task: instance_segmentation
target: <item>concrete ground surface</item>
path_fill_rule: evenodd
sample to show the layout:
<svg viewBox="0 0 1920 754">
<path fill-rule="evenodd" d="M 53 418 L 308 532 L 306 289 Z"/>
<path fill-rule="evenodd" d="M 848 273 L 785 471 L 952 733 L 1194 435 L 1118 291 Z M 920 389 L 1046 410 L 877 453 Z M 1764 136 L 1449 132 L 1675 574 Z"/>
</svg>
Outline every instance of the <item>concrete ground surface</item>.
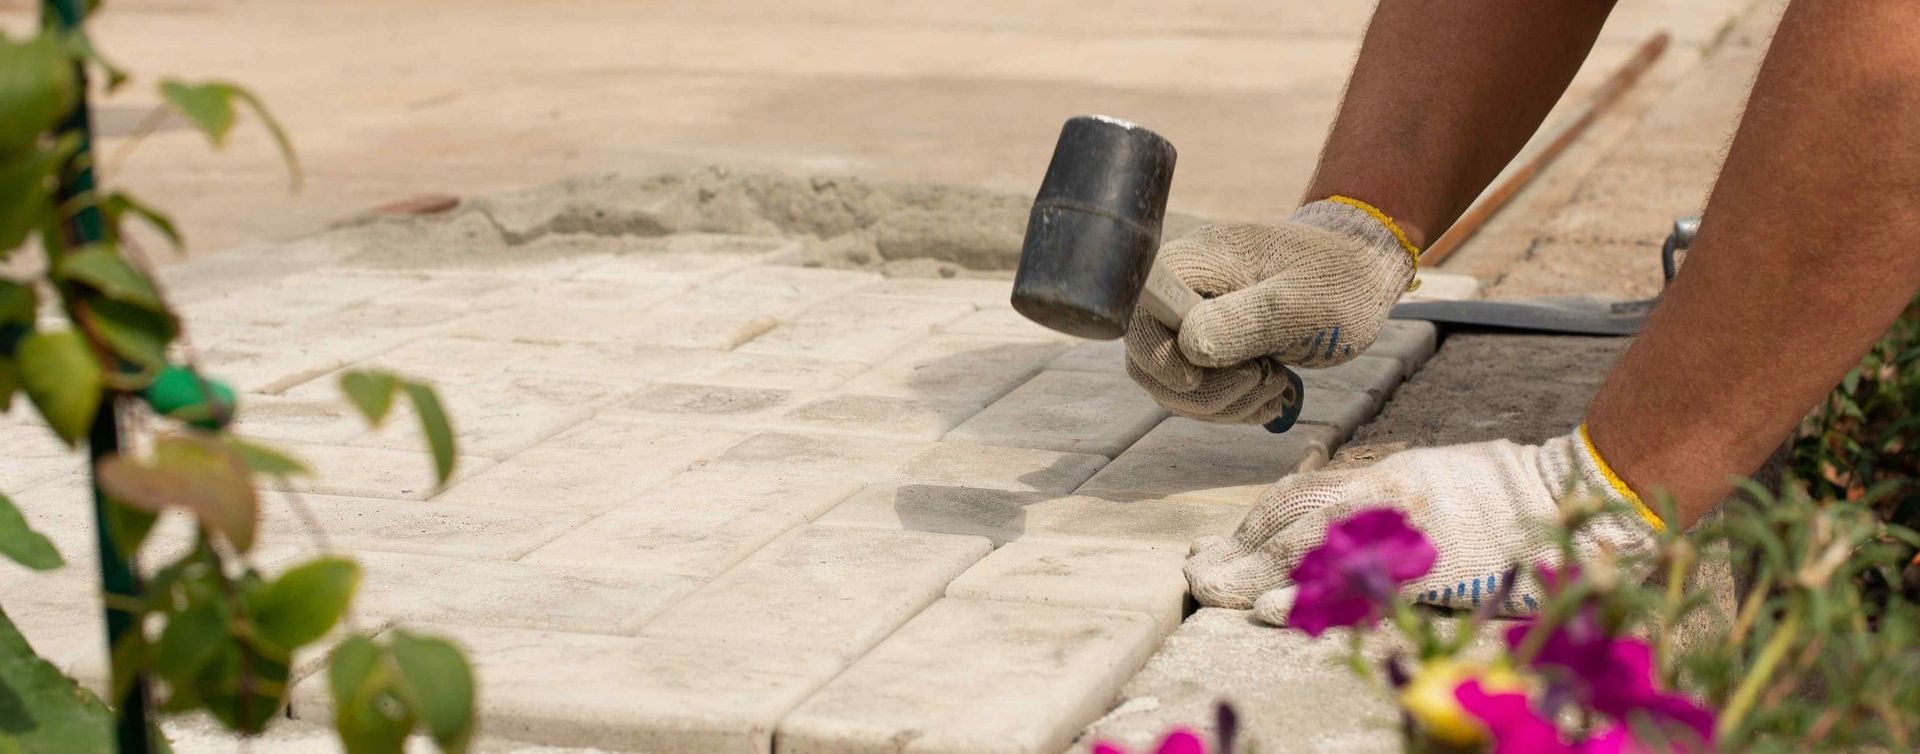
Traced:
<svg viewBox="0 0 1920 754">
<path fill-rule="evenodd" d="M 101 18 L 100 38 L 136 70 L 236 77 L 255 85 L 293 127 L 309 171 L 309 192 L 289 200 L 265 140 L 244 132 L 218 157 L 181 128 L 164 127 L 108 175 L 177 209 L 200 248 L 237 247 L 166 269 L 205 368 L 246 390 L 243 431 L 293 450 L 321 471 L 299 489 L 335 547 L 359 554 L 370 572 L 358 622 L 373 631 L 398 622 L 458 638 L 479 663 L 487 751 L 1057 752 L 1106 736 L 1140 747 L 1172 725 L 1207 726 L 1216 699 L 1234 699 L 1262 751 L 1392 751 L 1390 707 L 1332 662 L 1342 647 L 1255 625 L 1241 611 L 1189 610 L 1178 566 L 1192 537 L 1229 530 L 1273 478 L 1324 464 L 1361 464 L 1397 448 L 1500 437 L 1535 441 L 1570 428 L 1623 341 L 1459 335 L 1399 322 L 1367 357 L 1309 377 L 1308 422 L 1285 436 L 1171 419 L 1125 379 L 1115 344 L 1076 342 L 1029 325 L 1006 308 L 1005 266 L 1058 121 L 1081 110 L 1123 112 L 1166 132 L 1183 150 L 1174 208 L 1187 216 L 1267 218 L 1288 206 L 1305 180 L 1366 14 L 1362 4 L 1115 2 L 1107 13 L 1009 3 L 337 3 L 126 1 Z M 1590 89 L 1653 28 L 1671 29 L 1677 44 L 1641 86 L 1450 262 L 1429 292 L 1650 295 L 1659 291 L 1657 245 L 1673 215 L 1697 211 L 1775 15 L 1771 2 L 1624 2 L 1574 94 Z M 333 380 L 351 366 L 391 367 L 439 383 L 461 433 L 460 478 L 438 490 L 406 416 L 371 432 L 349 417 Z M 77 463 L 18 412 L 1 419 L 0 487 L 71 556 L 89 547 Z M 96 683 L 105 668 L 85 565 L 43 577 L 4 569 L 3 603 L 45 655 Z M 327 751 L 325 696 L 311 678 L 296 688 L 290 724 L 257 751 Z M 422 219 L 362 219 L 312 235 L 370 205 L 423 190 L 462 194 L 460 209 Z M 282 497 L 271 498 L 261 561 L 281 563 L 318 547 Z M 109 156 L 148 102 L 134 92 L 101 111 Z M 237 750 L 232 741 L 191 720 L 171 725 L 182 752 Z M 28 17 L 0 1 L 0 24 Z M 965 188 L 894 187 L 895 179 Z"/>
</svg>

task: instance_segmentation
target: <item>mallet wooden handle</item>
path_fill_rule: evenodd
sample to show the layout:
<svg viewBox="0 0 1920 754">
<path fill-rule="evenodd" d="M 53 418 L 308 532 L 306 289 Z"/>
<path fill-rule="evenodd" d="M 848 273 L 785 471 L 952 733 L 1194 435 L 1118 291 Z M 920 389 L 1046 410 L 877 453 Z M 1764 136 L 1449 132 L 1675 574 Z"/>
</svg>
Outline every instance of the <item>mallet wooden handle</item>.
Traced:
<svg viewBox="0 0 1920 754">
<path fill-rule="evenodd" d="M 1169 270 L 1157 257 L 1152 264 L 1141 295 L 1140 303 L 1156 320 L 1178 332 L 1188 312 L 1203 299 Z"/>
</svg>

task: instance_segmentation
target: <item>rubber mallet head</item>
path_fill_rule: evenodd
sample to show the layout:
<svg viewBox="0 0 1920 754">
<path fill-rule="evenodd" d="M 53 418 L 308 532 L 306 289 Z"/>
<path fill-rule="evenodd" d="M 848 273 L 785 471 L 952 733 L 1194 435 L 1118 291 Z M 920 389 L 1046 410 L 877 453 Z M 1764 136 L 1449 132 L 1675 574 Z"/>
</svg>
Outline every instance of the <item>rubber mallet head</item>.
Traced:
<svg viewBox="0 0 1920 754">
<path fill-rule="evenodd" d="M 1012 296 L 1012 306 L 1032 321 L 1064 333 L 1096 340 L 1122 337 L 1148 278 L 1158 247 L 1176 156 L 1173 146 L 1161 136 L 1137 125 L 1101 116 L 1079 116 L 1066 121 L 1031 212 Z"/>
<path fill-rule="evenodd" d="M 1104 116 L 1076 116 L 1065 123 L 1030 215 L 1012 295 L 1012 307 L 1032 321 L 1066 334 L 1095 339 L 1117 339 L 1126 333 L 1137 304 L 1172 330 L 1179 330 L 1187 312 L 1202 298 L 1155 261 L 1177 153 L 1168 141 L 1146 128 Z M 1300 416 L 1304 387 L 1297 373 L 1280 366 L 1278 378 L 1288 381 L 1284 411 L 1264 426 L 1273 433 L 1286 432 Z"/>
</svg>

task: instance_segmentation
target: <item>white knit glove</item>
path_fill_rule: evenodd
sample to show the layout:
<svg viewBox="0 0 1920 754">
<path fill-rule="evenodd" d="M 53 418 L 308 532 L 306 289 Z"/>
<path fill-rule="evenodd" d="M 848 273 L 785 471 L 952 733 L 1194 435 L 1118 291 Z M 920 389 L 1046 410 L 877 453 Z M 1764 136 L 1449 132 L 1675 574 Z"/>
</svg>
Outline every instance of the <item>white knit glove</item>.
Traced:
<svg viewBox="0 0 1920 754">
<path fill-rule="evenodd" d="M 1618 553 L 1650 552 L 1661 522 L 1595 452 L 1583 425 L 1571 433 L 1534 447 L 1503 440 L 1400 452 L 1366 468 L 1308 473 L 1284 478 L 1272 486 L 1230 537 L 1209 537 L 1196 542 L 1185 569 L 1194 597 L 1205 606 L 1254 609 L 1257 618 L 1282 625 L 1292 600 L 1289 574 L 1303 556 L 1324 542 L 1329 525 L 1367 507 L 1394 507 L 1403 511 L 1437 550 L 1437 561 L 1426 576 L 1404 587 L 1401 594 L 1412 601 L 1457 608 L 1478 607 L 1501 587 L 1500 579 L 1511 565 L 1559 564 L 1559 552 L 1544 528 L 1554 524 L 1562 497 L 1583 494 L 1627 506 L 1638 515 L 1600 515 L 1576 535 L 1575 545 L 1583 560 L 1604 546 Z M 1522 575 L 1504 604 L 1493 606 L 1503 615 L 1530 615 L 1541 596 L 1536 582 Z"/>
<path fill-rule="evenodd" d="M 1281 364 L 1323 368 L 1345 362 L 1369 347 L 1381 329 L 1391 307 L 1414 279 L 1417 252 L 1391 220 L 1369 205 L 1343 196 L 1304 205 L 1281 225 L 1209 225 L 1163 246 L 1158 255 L 1170 272 L 1207 299 L 1190 311 L 1177 335 L 1142 309 L 1136 309 L 1126 337 L 1128 373 L 1164 407 L 1180 415 L 1207 421 L 1263 423 L 1280 414 L 1287 384 Z"/>
</svg>

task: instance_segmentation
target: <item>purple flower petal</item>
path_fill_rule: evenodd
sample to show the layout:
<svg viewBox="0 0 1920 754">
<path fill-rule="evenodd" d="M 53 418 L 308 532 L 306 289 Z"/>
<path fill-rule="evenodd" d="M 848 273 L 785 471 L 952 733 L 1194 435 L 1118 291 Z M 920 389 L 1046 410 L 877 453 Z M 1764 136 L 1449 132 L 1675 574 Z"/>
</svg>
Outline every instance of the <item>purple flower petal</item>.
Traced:
<svg viewBox="0 0 1920 754">
<path fill-rule="evenodd" d="M 1186 729 L 1177 729 L 1169 734 L 1161 743 L 1156 754 L 1207 754 L 1206 746 L 1202 738 L 1193 731 Z"/>
<path fill-rule="evenodd" d="M 1486 693 L 1477 680 L 1468 680 L 1455 689 L 1455 695 L 1463 709 L 1483 723 L 1493 739 L 1491 754 L 1573 754 L 1573 749 L 1561 741 L 1557 727 L 1532 709 L 1525 694 L 1516 693 Z"/>
<path fill-rule="evenodd" d="M 1328 527 L 1326 542 L 1305 555 L 1289 575 L 1300 588 L 1288 624 L 1315 637 L 1329 628 L 1368 625 L 1378 621 L 1400 586 L 1429 572 L 1438 554 L 1420 531 L 1410 526 L 1404 512 L 1390 508 L 1365 509 Z"/>
</svg>

